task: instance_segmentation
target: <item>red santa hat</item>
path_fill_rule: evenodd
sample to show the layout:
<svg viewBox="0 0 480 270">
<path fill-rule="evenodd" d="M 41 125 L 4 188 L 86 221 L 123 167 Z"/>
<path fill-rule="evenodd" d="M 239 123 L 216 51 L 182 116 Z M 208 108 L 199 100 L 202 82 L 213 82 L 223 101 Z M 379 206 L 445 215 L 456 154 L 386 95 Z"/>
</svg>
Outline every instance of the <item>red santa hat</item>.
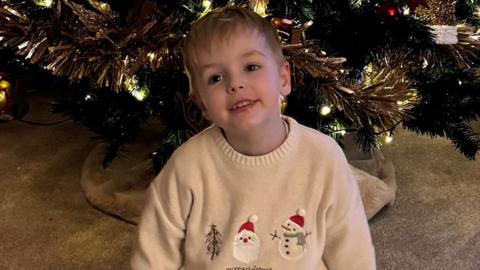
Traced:
<svg viewBox="0 0 480 270">
<path fill-rule="evenodd" d="M 249 231 L 254 232 L 254 224 L 258 219 L 259 218 L 255 215 L 251 215 L 248 219 L 248 221 L 242 224 L 239 229 L 238 233 L 239 233 L 244 230 L 248 230 Z"/>
<path fill-rule="evenodd" d="M 290 217 L 290 220 L 295 223 L 302 228 L 303 228 L 304 224 L 304 217 L 306 213 L 307 212 L 303 209 L 298 209 L 297 212 L 297 214 Z"/>
</svg>

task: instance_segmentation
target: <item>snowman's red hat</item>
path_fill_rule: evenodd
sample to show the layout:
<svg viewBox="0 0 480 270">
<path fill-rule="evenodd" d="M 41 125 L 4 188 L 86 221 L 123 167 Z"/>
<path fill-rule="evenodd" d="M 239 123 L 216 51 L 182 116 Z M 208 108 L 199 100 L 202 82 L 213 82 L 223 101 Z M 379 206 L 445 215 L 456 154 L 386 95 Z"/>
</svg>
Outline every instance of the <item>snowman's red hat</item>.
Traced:
<svg viewBox="0 0 480 270">
<path fill-rule="evenodd" d="M 304 217 L 306 213 L 307 212 L 303 209 L 299 209 L 298 211 L 297 209 L 297 214 L 290 217 L 290 220 L 295 223 L 302 228 L 303 228 L 304 224 Z"/>
</svg>

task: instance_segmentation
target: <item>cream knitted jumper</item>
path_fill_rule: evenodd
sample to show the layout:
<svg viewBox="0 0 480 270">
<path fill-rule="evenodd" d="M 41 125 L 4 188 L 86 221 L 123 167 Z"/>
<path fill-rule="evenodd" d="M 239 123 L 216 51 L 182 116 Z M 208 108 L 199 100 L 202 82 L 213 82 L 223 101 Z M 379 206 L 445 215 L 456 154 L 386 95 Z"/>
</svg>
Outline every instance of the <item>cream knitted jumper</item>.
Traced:
<svg viewBox="0 0 480 270">
<path fill-rule="evenodd" d="M 260 270 L 264 269 L 281 270 L 321 270 L 325 269 L 336 270 L 375 269 L 375 256 L 366 217 L 357 186 L 343 153 L 333 139 L 315 130 L 299 124 L 292 118 L 284 117 L 288 122 L 290 129 L 287 139 L 275 150 L 262 156 L 246 156 L 234 150 L 225 139 L 219 127 L 214 125 L 193 137 L 176 150 L 149 189 L 150 197 L 140 221 L 138 242 L 131 261 L 132 269 L 241 270 Z"/>
</svg>

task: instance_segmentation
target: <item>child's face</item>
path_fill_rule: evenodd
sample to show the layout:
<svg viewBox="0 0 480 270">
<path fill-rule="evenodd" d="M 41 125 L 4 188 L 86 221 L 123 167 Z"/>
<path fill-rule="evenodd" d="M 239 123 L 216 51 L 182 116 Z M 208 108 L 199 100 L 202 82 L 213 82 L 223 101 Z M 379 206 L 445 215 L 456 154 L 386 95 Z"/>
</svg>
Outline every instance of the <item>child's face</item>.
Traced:
<svg viewBox="0 0 480 270">
<path fill-rule="evenodd" d="M 197 63 L 193 74 L 194 100 L 201 108 L 205 117 L 219 126 L 227 132 L 241 133 L 245 134 L 249 131 L 272 127 L 274 121 L 278 121 L 280 114 L 279 102 L 280 96 L 287 96 L 290 92 L 290 68 L 287 61 L 279 65 L 264 38 L 255 31 L 240 30 L 235 30 L 227 40 L 212 40 L 211 50 L 198 50 L 197 55 Z"/>
</svg>

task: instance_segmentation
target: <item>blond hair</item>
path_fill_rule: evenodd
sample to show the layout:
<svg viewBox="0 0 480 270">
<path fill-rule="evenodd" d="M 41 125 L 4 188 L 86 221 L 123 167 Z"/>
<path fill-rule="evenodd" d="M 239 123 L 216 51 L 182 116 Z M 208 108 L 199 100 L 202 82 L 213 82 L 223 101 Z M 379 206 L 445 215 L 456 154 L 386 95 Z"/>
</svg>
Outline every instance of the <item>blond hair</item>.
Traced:
<svg viewBox="0 0 480 270">
<path fill-rule="evenodd" d="M 251 10 L 247 8 L 236 6 L 226 6 L 228 7 L 216 8 L 194 22 L 191 27 L 189 34 L 185 39 L 181 51 L 183 58 L 184 68 L 189 79 L 191 95 L 193 91 L 193 71 L 197 62 L 196 56 L 196 51 L 200 48 L 209 50 L 212 44 L 212 40 L 219 40 L 216 38 L 228 39 L 233 32 L 241 27 L 248 30 L 255 30 L 264 37 L 272 53 L 279 64 L 282 64 L 285 60 L 282 51 L 280 40 L 277 31 L 270 22 Z"/>
</svg>

